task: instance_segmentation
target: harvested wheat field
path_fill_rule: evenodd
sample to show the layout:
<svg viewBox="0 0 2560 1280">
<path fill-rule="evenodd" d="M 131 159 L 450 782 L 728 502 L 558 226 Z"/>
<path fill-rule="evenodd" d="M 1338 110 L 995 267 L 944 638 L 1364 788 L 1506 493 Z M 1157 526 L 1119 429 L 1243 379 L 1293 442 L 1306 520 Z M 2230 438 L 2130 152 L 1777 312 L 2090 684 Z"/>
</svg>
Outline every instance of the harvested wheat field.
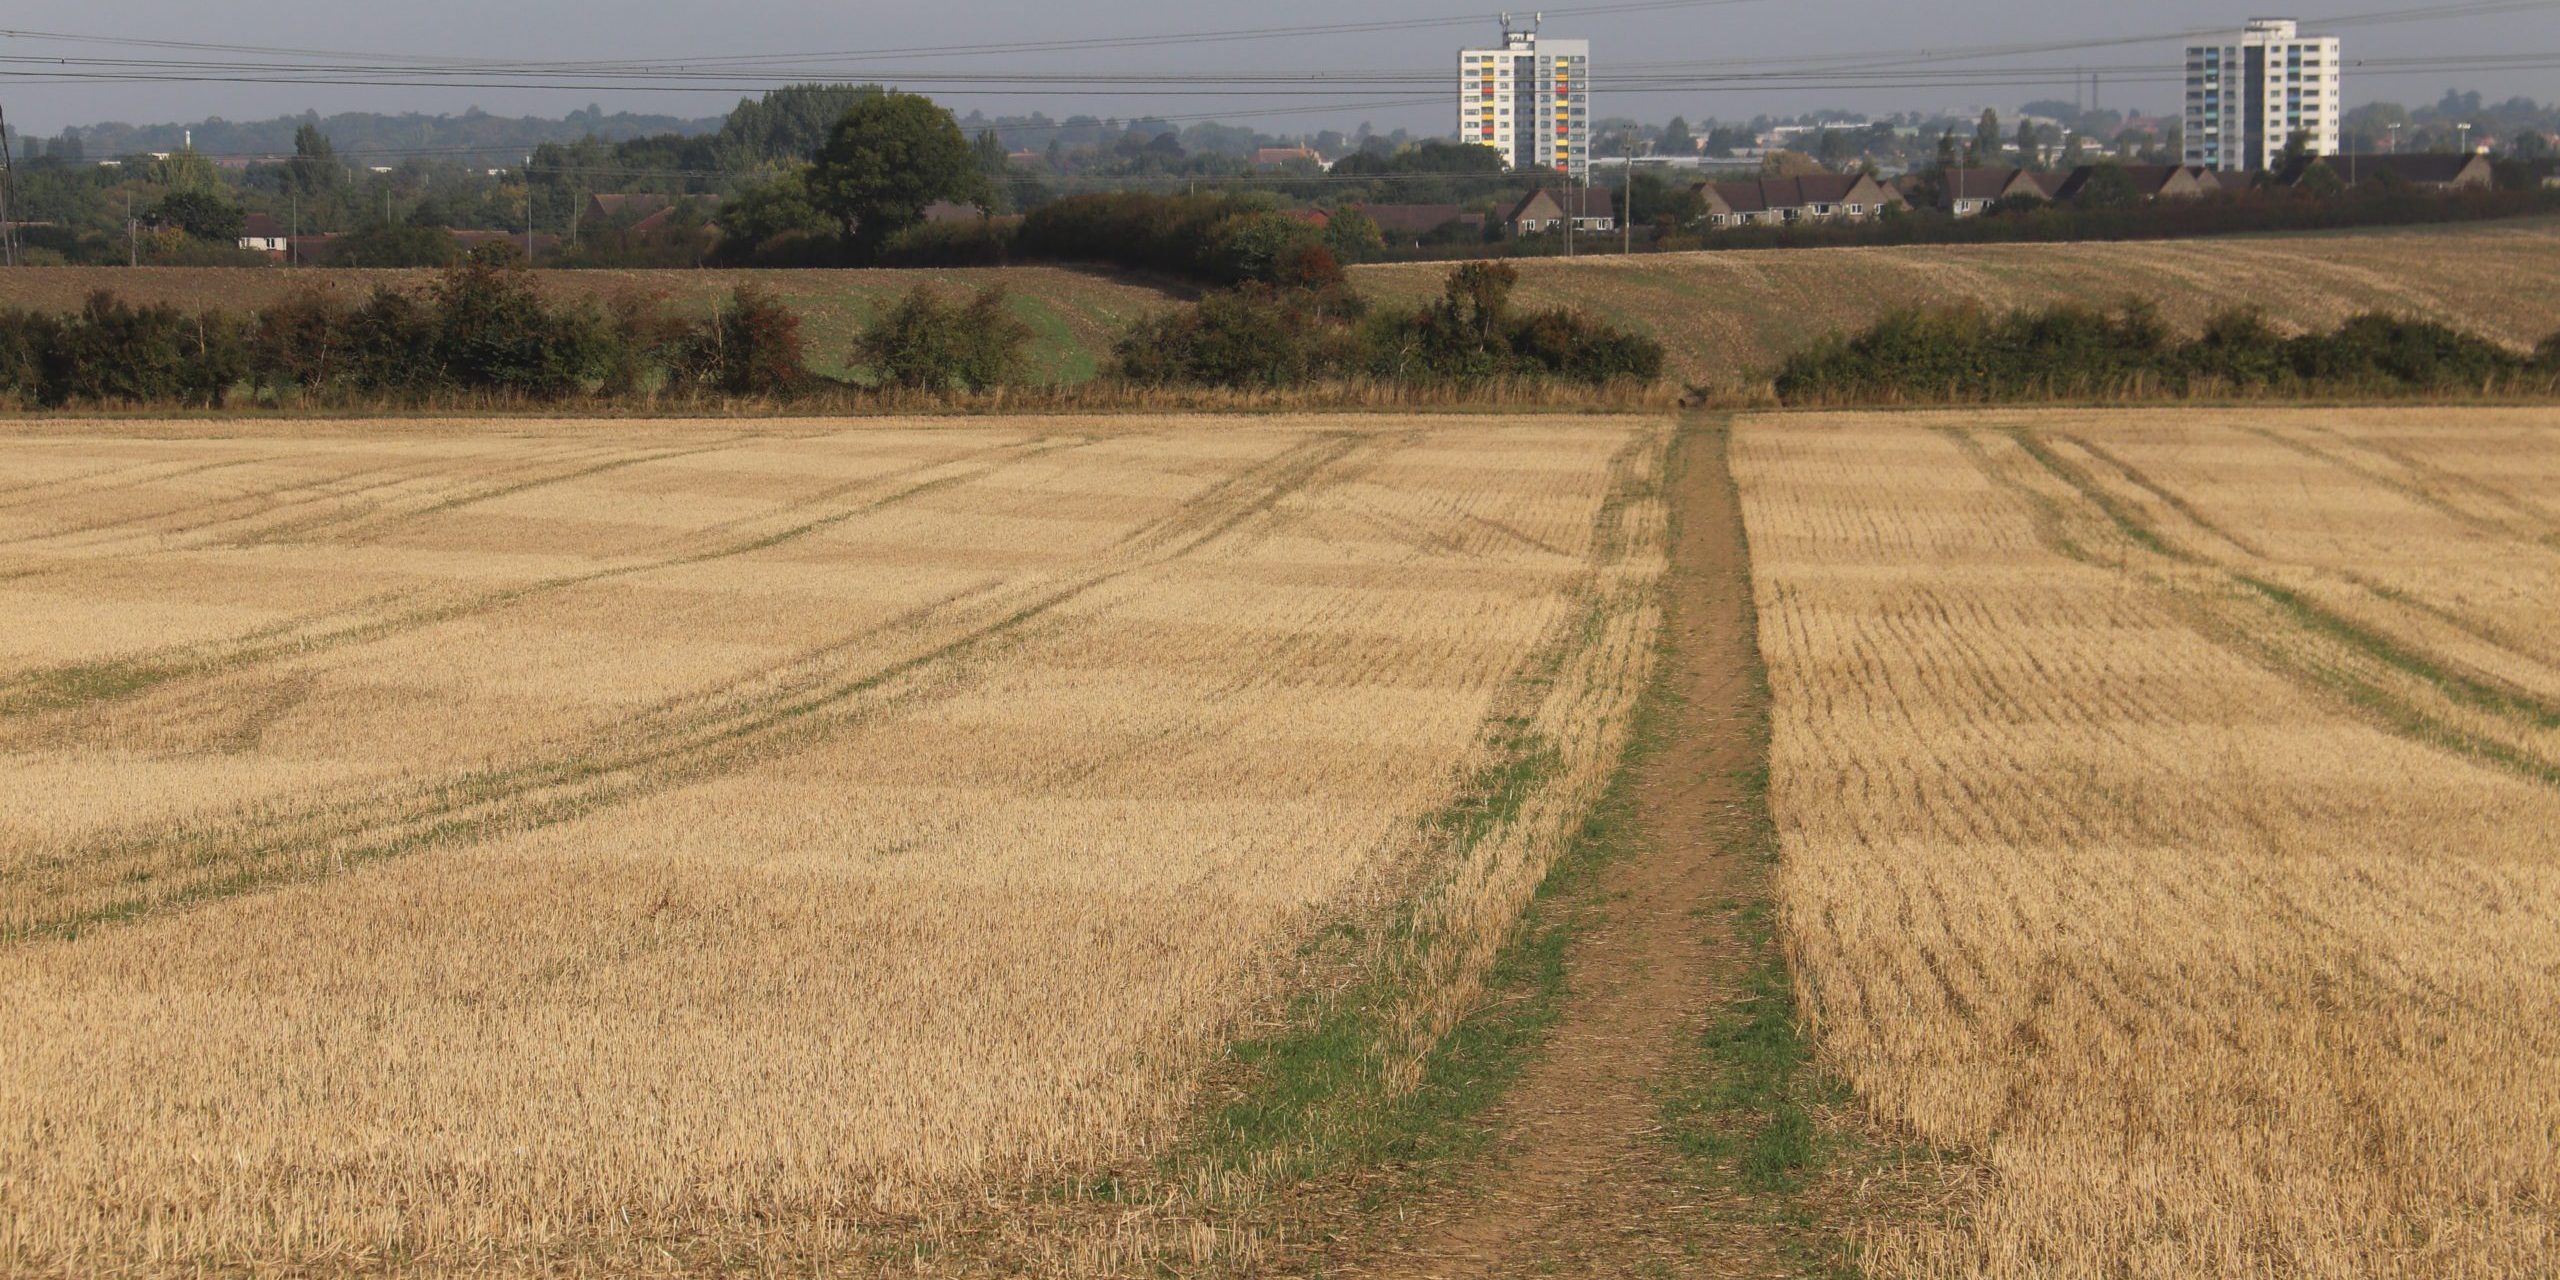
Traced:
<svg viewBox="0 0 2560 1280">
<path fill-rule="evenodd" d="M 2463 225 L 2148 242 L 1786 249 L 1522 260 L 1519 300 L 1528 306 L 1576 305 L 1659 338 L 1666 345 L 1666 376 L 1713 387 L 1741 386 L 1833 330 L 1862 328 L 1893 308 L 1975 301 L 1996 309 L 2071 300 L 2107 308 L 2133 296 L 2148 299 L 2174 324 L 2191 331 L 2220 309 L 2259 305 L 2282 328 L 2331 327 L 2351 314 L 2371 310 L 2418 315 L 2525 349 L 2560 330 L 2560 222 L 2541 219 Z M 1438 294 L 1446 265 L 1400 264 L 1357 268 L 1353 277 L 1369 296 L 1401 302 Z"/>
<path fill-rule="evenodd" d="M 1779 898 L 1802 1001 L 1827 1055 L 1878 1120 L 1940 1147 L 1978 1172 L 1948 1210 L 1873 1231 L 1866 1262 L 1878 1276 L 2524 1277 L 2560 1271 L 2560 749 L 2560 411 L 2264 410 L 1767 417 L 1744 424 L 1735 445 L 1773 699 L 1772 804 L 1783 844 Z"/>
<path fill-rule="evenodd" d="M 840 423 L 26 424 L 0 427 L 0 1040 L 0 1273 L 81 1275 L 230 1269 L 667 1270 L 925 1266 L 914 1233 L 1042 1179 L 1178 1154 L 1198 1087 L 1239 1017 L 1282 996 L 1297 938 L 1402 900 L 1433 947 L 1406 1019 L 1421 1037 L 1465 1005 L 1481 959 L 1612 769 L 1652 650 L 1666 424 L 1633 418 L 1376 417 Z M 1533 741 L 1538 784 L 1496 818 L 1434 823 L 1465 782 Z M 1081 1272 L 1096 1258 L 1058 1248 L 1024 1265 Z"/>
</svg>

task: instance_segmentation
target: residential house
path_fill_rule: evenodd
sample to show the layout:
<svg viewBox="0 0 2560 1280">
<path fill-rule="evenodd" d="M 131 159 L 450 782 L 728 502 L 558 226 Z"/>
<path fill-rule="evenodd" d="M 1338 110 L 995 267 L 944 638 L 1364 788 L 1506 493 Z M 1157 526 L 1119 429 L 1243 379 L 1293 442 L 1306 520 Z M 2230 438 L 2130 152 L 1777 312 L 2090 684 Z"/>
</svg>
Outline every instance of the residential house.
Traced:
<svg viewBox="0 0 2560 1280">
<path fill-rule="evenodd" d="M 1861 221 L 1882 215 L 1887 206 L 1907 204 L 1902 193 L 1861 172 L 1847 175 L 1831 174 L 1705 183 L 1696 188 L 1704 206 L 1704 223 L 1713 229 L 1756 225 L 1784 225 L 1810 221 Z"/>
<path fill-rule="evenodd" d="M 1352 206 L 1371 219 L 1388 239 L 1409 242 L 1455 224 L 1473 234 L 1480 234 L 1484 225 L 1484 214 L 1470 212 L 1458 204 L 1375 203 Z"/>
<path fill-rule="evenodd" d="M 1499 221 L 1508 233 L 1515 237 L 1564 231 L 1569 214 L 1573 231 L 1585 233 L 1614 232 L 1618 227 L 1610 192 L 1582 188 L 1552 189 L 1539 188 L 1522 197 Z"/>
<path fill-rule="evenodd" d="M 2479 154 L 2449 153 L 2331 155 L 2320 159 L 2348 186 L 2394 180 L 2417 189 L 2436 192 L 2491 188 L 2494 184 L 2494 170 L 2488 157 Z M 2309 160 L 2289 168 L 2275 179 L 2278 185 L 2289 187 L 2299 183 L 2310 164 Z"/>
<path fill-rule="evenodd" d="M 290 251 L 290 238 L 287 229 L 268 213 L 250 213 L 244 219 L 238 245 L 241 249 L 283 256 Z"/>
<path fill-rule="evenodd" d="M 2212 175 L 2216 172 L 2196 166 L 2156 164 L 2116 165 L 2130 179 L 2137 200 L 2196 198 L 2222 189 Z M 2083 165 L 2064 176 L 2051 198 L 2057 203 L 2076 204 L 2092 177 L 2100 171 L 2100 166 Z"/>
<path fill-rule="evenodd" d="M 2055 197 L 2066 175 L 2012 166 L 1992 167 L 1950 167 L 1943 171 L 1938 209 L 1958 217 L 1977 216 L 2002 199 L 2028 195 L 2049 201 Z M 1922 176 L 1914 174 L 1902 179 L 1902 193 L 1908 198 L 1916 192 Z"/>
<path fill-rule="evenodd" d="M 1327 167 L 1321 155 L 1309 147 L 1301 145 L 1289 147 L 1261 147 L 1256 150 L 1251 161 L 1252 167 L 1258 169 L 1276 169 L 1300 163 L 1321 168 Z"/>
<path fill-rule="evenodd" d="M 707 194 L 674 196 L 652 193 L 630 194 L 592 194 L 582 214 L 582 221 L 598 226 L 615 226 L 628 222 L 628 230 L 644 234 L 666 229 L 682 205 L 691 205 L 708 223 L 716 213 L 722 197 Z"/>
</svg>

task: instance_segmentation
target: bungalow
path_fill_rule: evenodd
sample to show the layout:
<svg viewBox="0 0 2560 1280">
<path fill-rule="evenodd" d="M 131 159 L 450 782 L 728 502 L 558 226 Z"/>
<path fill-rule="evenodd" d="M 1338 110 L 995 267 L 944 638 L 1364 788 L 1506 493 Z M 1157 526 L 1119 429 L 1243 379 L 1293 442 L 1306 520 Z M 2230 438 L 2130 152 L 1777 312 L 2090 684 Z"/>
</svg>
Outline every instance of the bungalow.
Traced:
<svg viewBox="0 0 2560 1280">
<path fill-rule="evenodd" d="M 1609 193 L 1582 188 L 1555 190 L 1540 188 L 1530 192 L 1501 217 L 1501 225 L 1515 237 L 1563 231 L 1570 211 L 1572 230 L 1587 233 L 1615 231 L 1617 222 Z"/>
<path fill-rule="evenodd" d="M 2136 164 L 2115 166 L 2129 178 L 2137 200 L 2197 198 L 2220 190 L 2220 185 L 2210 177 L 2211 171 L 2184 165 Z M 2051 198 L 2057 203 L 2077 203 L 2086 187 L 2103 166 L 2080 166 L 2064 177 Z"/>
<path fill-rule="evenodd" d="M 1846 175 L 1830 174 L 1700 184 L 1697 190 L 1704 207 L 1704 223 L 1713 228 L 1790 224 L 1806 221 L 1861 221 L 1881 215 L 1888 205 L 1907 204 L 1901 193 L 1863 173 Z"/>
<path fill-rule="evenodd" d="M 2489 188 L 2494 185 L 2494 170 L 2488 157 L 2475 153 L 2337 154 L 2320 160 L 2347 185 L 2394 181 L 2421 190 L 2436 192 Z M 2309 161 L 2287 170 L 2276 178 L 2277 185 L 2290 187 L 2299 183 L 2309 168 Z"/>
<path fill-rule="evenodd" d="M 244 250 L 280 255 L 286 254 L 290 248 L 290 238 L 287 230 L 269 214 L 260 212 L 248 214 L 244 219 L 237 246 Z"/>
<path fill-rule="evenodd" d="M 1957 217 L 1976 216 L 2001 199 L 2024 196 L 2053 200 L 2065 175 L 2006 166 L 2002 167 L 1952 167 L 1944 170 L 1938 208 Z M 1912 194 L 1921 175 L 1911 175 L 1902 180 L 1905 197 Z"/>
</svg>

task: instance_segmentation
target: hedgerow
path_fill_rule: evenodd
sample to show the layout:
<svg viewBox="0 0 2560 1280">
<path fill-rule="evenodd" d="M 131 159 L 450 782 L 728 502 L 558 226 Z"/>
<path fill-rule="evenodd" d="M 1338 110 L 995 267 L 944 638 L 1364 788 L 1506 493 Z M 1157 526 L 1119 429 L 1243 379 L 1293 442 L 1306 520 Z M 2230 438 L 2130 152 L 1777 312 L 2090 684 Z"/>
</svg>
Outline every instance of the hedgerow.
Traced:
<svg viewBox="0 0 2560 1280">
<path fill-rule="evenodd" d="M 2433 321 L 2374 312 L 2354 316 L 2331 330 L 2286 336 L 2254 308 L 2216 314 L 2192 339 L 2178 340 L 2146 302 L 2130 301 L 2111 313 L 2072 303 L 1995 313 L 1976 305 L 1894 311 L 1857 334 L 1835 333 L 1783 361 L 1773 380 L 1777 395 L 1788 402 L 1900 401 L 1959 402 L 2199 394 L 2382 395 L 2548 392 L 2560 371 L 2560 334 L 2530 357 Z"/>
</svg>

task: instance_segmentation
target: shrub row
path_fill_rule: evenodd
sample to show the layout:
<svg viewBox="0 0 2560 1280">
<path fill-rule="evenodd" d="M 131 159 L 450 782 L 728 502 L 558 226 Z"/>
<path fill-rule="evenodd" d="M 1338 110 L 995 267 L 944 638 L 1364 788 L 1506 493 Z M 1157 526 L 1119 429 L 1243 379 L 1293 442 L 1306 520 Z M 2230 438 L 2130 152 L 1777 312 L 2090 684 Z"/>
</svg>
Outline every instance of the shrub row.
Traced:
<svg viewBox="0 0 2560 1280">
<path fill-rule="evenodd" d="M 358 302 L 307 289 L 256 311 L 187 313 L 164 305 L 134 306 L 102 290 L 69 315 L 0 310 L 0 401 L 41 406 L 140 404 L 221 407 L 245 389 L 258 399 L 345 403 L 421 403 L 463 394 L 538 401 L 646 393 L 787 396 L 835 384 L 810 372 L 800 317 L 765 291 L 744 285 L 705 318 L 677 319 L 652 298 L 630 294 L 607 305 L 549 303 L 520 269 L 478 258 L 452 268 L 420 292 L 380 288 Z M 990 387 L 1014 381 L 1031 330 L 1007 314 L 1000 289 L 955 303 L 921 286 L 866 329 L 853 356 L 883 385 L 930 390 Z"/>
<path fill-rule="evenodd" d="M 2218 391 L 2387 395 L 2546 390 L 2560 380 L 2560 334 L 2529 356 L 2431 321 L 2370 312 L 2352 317 L 2333 330 L 2285 337 L 2253 308 L 2219 313 L 2196 338 L 2180 341 L 2147 303 L 2130 301 L 2111 314 L 2072 303 L 1995 314 L 1976 305 L 1890 313 L 1862 332 L 1832 335 L 1785 360 L 1773 379 L 1780 399 L 1792 402 L 1891 401 L 1961 402 Z"/>
<path fill-rule="evenodd" d="M 1451 271 L 1440 299 L 1420 307 L 1369 309 L 1344 287 L 1276 287 L 1259 283 L 1211 294 L 1193 306 L 1140 321 L 1114 348 L 1116 375 L 1140 385 L 1278 388 L 1331 380 L 1369 379 L 1400 384 L 1482 384 L 1500 381 L 1562 381 L 1593 386 L 1623 381 L 1651 383 L 1662 374 L 1661 344 L 1569 308 L 1521 313 L 1510 302 L 1518 273 L 1507 263 L 1473 261 Z"/>
</svg>

